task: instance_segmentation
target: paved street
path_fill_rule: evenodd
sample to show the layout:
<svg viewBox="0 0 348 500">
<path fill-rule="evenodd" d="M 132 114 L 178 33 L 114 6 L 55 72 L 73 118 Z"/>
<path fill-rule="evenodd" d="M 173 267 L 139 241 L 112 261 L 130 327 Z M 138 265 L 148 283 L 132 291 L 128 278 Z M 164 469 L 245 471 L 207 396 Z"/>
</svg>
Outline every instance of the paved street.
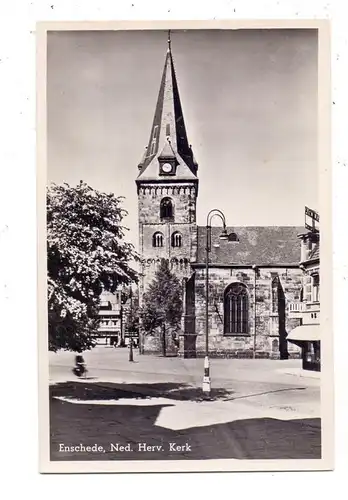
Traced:
<svg viewBox="0 0 348 500">
<path fill-rule="evenodd" d="M 84 354 L 88 369 L 87 378 L 77 379 L 71 372 L 75 354 L 66 352 L 56 354 L 50 353 L 51 437 L 51 460 L 116 460 L 225 458 L 252 459 L 320 458 L 320 381 L 317 374 L 303 373 L 298 360 L 287 361 L 216 359 L 211 360 L 212 392 L 210 401 L 203 401 L 201 387 L 203 372 L 203 359 L 187 359 L 140 356 L 135 349 L 133 364 L 128 361 L 129 350 L 98 347 Z M 74 451 L 69 447 L 81 444 L 85 446 L 99 445 L 99 451 Z"/>
</svg>

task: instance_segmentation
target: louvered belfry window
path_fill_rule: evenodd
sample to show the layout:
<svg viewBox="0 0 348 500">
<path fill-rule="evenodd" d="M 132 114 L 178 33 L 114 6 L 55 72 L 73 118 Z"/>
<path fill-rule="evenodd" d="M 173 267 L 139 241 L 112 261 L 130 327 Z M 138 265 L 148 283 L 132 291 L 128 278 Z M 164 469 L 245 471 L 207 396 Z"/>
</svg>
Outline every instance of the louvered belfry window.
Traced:
<svg viewBox="0 0 348 500">
<path fill-rule="evenodd" d="M 224 334 L 248 334 L 249 328 L 248 324 L 249 312 L 249 301 L 246 286 L 240 283 L 233 283 L 226 288 L 224 295 Z"/>
<path fill-rule="evenodd" d="M 163 247 L 163 239 L 164 241 L 163 234 L 160 232 L 156 232 L 155 234 L 154 232 L 152 239 L 152 243 L 153 247 Z"/>
<path fill-rule="evenodd" d="M 166 219 L 173 219 L 174 216 L 173 203 L 171 199 L 167 197 L 166 197 L 161 200 L 160 209 L 160 216 L 161 220 Z"/>
<path fill-rule="evenodd" d="M 177 232 L 175 232 L 172 234 L 171 241 L 172 247 L 177 248 L 182 246 L 182 237 L 181 233 Z"/>
</svg>

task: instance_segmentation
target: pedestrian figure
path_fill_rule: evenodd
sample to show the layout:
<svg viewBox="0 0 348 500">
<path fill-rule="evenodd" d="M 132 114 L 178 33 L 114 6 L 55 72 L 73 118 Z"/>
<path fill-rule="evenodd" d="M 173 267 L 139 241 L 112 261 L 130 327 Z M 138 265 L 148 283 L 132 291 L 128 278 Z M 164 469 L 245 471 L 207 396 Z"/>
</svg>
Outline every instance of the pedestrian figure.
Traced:
<svg viewBox="0 0 348 500">
<path fill-rule="evenodd" d="M 85 364 L 86 366 L 84 359 L 82 355 L 76 355 L 75 360 L 75 367 L 73 368 L 73 372 L 76 376 L 80 377 L 84 375 L 86 376 L 87 370 Z"/>
</svg>

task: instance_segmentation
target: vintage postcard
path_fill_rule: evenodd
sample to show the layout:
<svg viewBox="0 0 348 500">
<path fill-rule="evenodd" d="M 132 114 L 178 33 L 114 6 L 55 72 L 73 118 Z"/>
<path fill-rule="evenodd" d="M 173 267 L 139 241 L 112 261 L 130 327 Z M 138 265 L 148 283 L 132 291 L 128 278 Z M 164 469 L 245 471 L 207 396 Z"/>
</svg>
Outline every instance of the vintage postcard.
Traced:
<svg viewBox="0 0 348 500">
<path fill-rule="evenodd" d="M 40 472 L 107 472 L 323 470 L 333 469 L 333 375 L 331 297 L 331 270 L 330 27 L 327 21 L 219 21 L 210 22 L 147 22 L 39 23 L 37 29 L 39 308 Z"/>
</svg>

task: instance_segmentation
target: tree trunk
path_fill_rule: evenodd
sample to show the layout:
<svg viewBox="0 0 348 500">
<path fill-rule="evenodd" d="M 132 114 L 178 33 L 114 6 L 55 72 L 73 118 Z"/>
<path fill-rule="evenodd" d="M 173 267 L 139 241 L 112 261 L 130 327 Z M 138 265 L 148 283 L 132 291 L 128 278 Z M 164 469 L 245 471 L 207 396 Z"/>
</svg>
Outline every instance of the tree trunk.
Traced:
<svg viewBox="0 0 348 500">
<path fill-rule="evenodd" d="M 165 322 L 162 326 L 162 342 L 163 352 L 163 356 L 166 357 L 166 331 Z"/>
</svg>

